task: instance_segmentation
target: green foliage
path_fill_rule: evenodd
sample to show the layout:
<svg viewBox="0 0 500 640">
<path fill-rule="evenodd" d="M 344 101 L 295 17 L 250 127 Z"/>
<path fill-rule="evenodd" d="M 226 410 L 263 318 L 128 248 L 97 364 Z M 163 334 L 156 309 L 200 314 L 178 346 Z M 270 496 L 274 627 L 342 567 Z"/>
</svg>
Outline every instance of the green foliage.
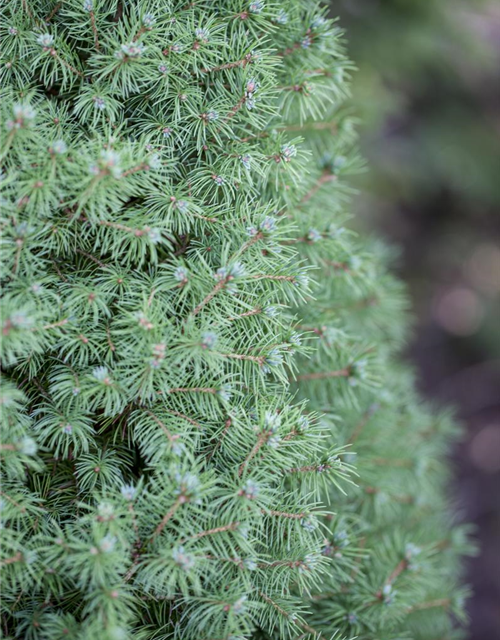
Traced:
<svg viewBox="0 0 500 640">
<path fill-rule="evenodd" d="M 349 52 L 358 65 L 353 91 L 355 105 L 365 128 L 363 154 L 373 160 L 367 188 L 377 197 L 367 204 L 371 217 L 380 208 L 387 217 L 387 209 L 403 199 L 407 204 L 416 203 L 416 210 L 426 207 L 426 199 L 434 197 L 445 189 L 457 199 L 461 209 L 470 209 L 473 218 L 478 217 L 478 205 L 495 207 L 500 200 L 497 145 L 488 119 L 492 101 L 490 87 L 498 85 L 498 47 L 493 28 L 490 36 L 488 25 L 495 24 L 494 4 L 486 0 L 386 0 L 380 3 L 369 0 L 346 0 L 341 8 L 331 4 L 341 15 L 343 24 L 349 34 Z M 460 233 L 470 235 L 476 229 L 473 221 L 470 229 L 460 229 Z"/>
<path fill-rule="evenodd" d="M 406 334 L 405 292 L 387 271 L 385 249 L 346 230 L 347 176 L 361 168 L 354 147 L 353 123 L 342 110 L 350 67 L 344 55 L 341 31 L 313 1 L 249 2 L 245 0 L 117 3 L 106 0 L 58 3 L 19 1 L 4 8 L 5 40 L 2 152 L 4 170 L 2 214 L 2 425 L 3 482 L 2 597 L 4 636 L 39 640 L 76 639 L 219 640 L 316 638 L 455 639 L 450 614 L 462 616 L 458 555 L 469 549 L 464 531 L 452 525 L 444 492 L 447 475 L 445 457 L 454 428 L 448 417 L 430 414 L 414 395 L 412 377 L 393 360 Z"/>
</svg>

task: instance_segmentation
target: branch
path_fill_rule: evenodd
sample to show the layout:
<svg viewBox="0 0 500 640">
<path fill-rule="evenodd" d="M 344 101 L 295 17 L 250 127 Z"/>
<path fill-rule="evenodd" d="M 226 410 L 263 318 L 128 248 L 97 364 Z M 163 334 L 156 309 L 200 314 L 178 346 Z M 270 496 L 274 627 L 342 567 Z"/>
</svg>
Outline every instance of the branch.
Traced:
<svg viewBox="0 0 500 640">
<path fill-rule="evenodd" d="M 239 476 L 241 476 L 245 468 L 252 458 L 254 457 L 269 438 L 269 432 L 265 432 L 260 434 L 256 443 L 244 461 L 240 466 L 238 473 Z"/>
<path fill-rule="evenodd" d="M 291 519 L 301 519 L 307 517 L 307 513 L 291 513 L 272 510 L 268 510 L 262 509 L 262 513 L 265 515 L 269 515 L 273 516 L 286 518 Z"/>
<path fill-rule="evenodd" d="M 262 313 L 262 309 L 260 307 L 256 307 L 256 308 L 238 315 L 238 316 L 229 317 L 227 320 L 230 321 L 234 321 L 241 318 L 248 317 Z"/>
<path fill-rule="evenodd" d="M 211 387 L 191 387 L 193 388 L 185 387 L 178 387 L 176 388 L 167 389 L 166 393 L 170 394 L 173 393 L 186 393 L 190 392 L 197 393 L 205 393 L 216 394 L 218 389 Z"/>
<path fill-rule="evenodd" d="M 95 16 L 93 10 L 89 12 L 91 24 L 94 36 L 94 45 L 97 51 L 100 51 L 100 46 L 98 36 L 98 32 L 96 26 L 95 20 Z"/>
<path fill-rule="evenodd" d="M 236 61 L 231 62 L 215 67 L 211 68 L 207 68 L 201 69 L 202 73 L 212 73 L 237 67 L 244 67 L 252 61 L 252 54 L 247 54 L 243 59 Z"/>
<path fill-rule="evenodd" d="M 13 556 L 5 559 L 0 562 L 0 566 L 4 566 L 15 563 L 23 560 L 23 556 L 21 552 L 18 552 Z"/>
<path fill-rule="evenodd" d="M 218 282 L 213 289 L 195 309 L 191 312 L 190 316 L 195 316 L 202 310 L 204 306 L 206 306 L 219 291 L 225 287 L 231 276 L 228 275 L 223 279 Z"/>
<path fill-rule="evenodd" d="M 316 640 L 326 640 L 325 636 L 312 627 L 301 621 L 295 618 L 294 623 L 309 634 L 312 634 Z M 287 618 L 291 617 L 289 613 L 281 607 L 268 596 L 262 592 L 260 592 L 260 596 L 268 603 L 272 605 L 280 614 Z"/>
<path fill-rule="evenodd" d="M 207 530 L 194 534 L 181 540 L 181 545 L 191 539 L 199 539 L 206 536 L 215 534 L 227 531 L 232 531 L 236 530 L 239 526 L 241 522 L 233 522 L 233 523 L 226 525 Z"/>
<path fill-rule="evenodd" d="M 215 453 L 221 445 L 223 440 L 229 429 L 232 424 L 232 420 L 231 417 L 228 417 L 225 424 L 225 427 L 222 433 L 215 446 L 209 454 L 207 458 L 207 462 L 210 462 L 211 459 Z"/>
<path fill-rule="evenodd" d="M 337 180 L 337 175 L 326 172 L 317 180 L 315 185 L 305 195 L 300 201 L 299 206 L 309 201 L 321 188 L 325 184 Z"/>
<path fill-rule="evenodd" d="M 180 495 L 158 525 L 155 530 L 148 542 L 151 543 L 163 530 L 166 525 L 176 512 L 179 507 L 187 501 L 186 496 Z"/>
<path fill-rule="evenodd" d="M 255 362 L 261 366 L 265 363 L 265 356 L 255 356 L 244 354 L 226 354 L 220 353 L 219 355 L 225 358 L 235 359 L 239 360 Z"/>
<path fill-rule="evenodd" d="M 177 417 L 183 418 L 184 419 L 194 426 L 201 429 L 201 425 L 195 420 L 184 414 L 180 412 L 168 409 L 164 409 L 166 412 Z"/>
<path fill-rule="evenodd" d="M 167 437 L 171 444 L 173 444 L 179 437 L 179 435 L 173 435 L 167 428 L 161 420 L 153 413 L 149 410 L 145 410 L 147 414 L 151 416 L 153 419 L 161 428 Z"/>
</svg>

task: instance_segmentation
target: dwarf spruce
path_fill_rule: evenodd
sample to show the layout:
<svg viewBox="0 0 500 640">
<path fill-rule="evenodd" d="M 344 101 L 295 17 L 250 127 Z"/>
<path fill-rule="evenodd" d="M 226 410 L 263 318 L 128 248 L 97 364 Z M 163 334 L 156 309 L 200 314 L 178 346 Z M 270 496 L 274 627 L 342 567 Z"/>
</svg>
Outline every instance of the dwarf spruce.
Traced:
<svg viewBox="0 0 500 640">
<path fill-rule="evenodd" d="M 416 396 L 411 374 L 396 359 L 407 327 L 405 290 L 386 269 L 390 256 L 383 246 L 348 229 L 349 175 L 359 169 L 352 118 L 344 106 L 351 67 L 344 54 L 342 32 L 316 1 L 178 0 L 12 0 L 2 6 L 2 58 L 2 352 L 2 637 L 41 640 L 341 640 L 437 640 L 461 638 L 453 620 L 464 615 L 458 556 L 469 548 L 466 533 L 452 522 L 445 493 L 447 449 L 455 430 L 449 416 L 429 411 Z"/>
</svg>

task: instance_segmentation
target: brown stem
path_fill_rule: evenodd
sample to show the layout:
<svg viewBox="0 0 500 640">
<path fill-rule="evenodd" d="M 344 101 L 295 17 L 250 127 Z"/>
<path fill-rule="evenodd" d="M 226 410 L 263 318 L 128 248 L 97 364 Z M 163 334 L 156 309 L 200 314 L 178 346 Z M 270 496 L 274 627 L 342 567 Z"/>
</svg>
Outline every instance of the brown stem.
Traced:
<svg viewBox="0 0 500 640">
<path fill-rule="evenodd" d="M 376 457 L 367 461 L 373 464 L 378 465 L 386 467 L 390 467 L 411 468 L 413 465 L 413 461 L 409 459 L 394 459 L 388 458 Z"/>
<path fill-rule="evenodd" d="M 408 560 L 405 558 L 400 561 L 396 567 L 384 583 L 384 587 L 391 586 L 398 577 L 408 568 L 409 564 Z M 377 592 L 376 596 L 380 601 L 383 597 L 383 589 Z"/>
<path fill-rule="evenodd" d="M 231 118 L 235 116 L 238 111 L 242 108 L 246 101 L 246 96 L 243 96 L 230 110 L 228 115 L 224 118 L 223 123 L 227 123 Z M 220 132 L 220 128 L 216 131 Z"/>
<path fill-rule="evenodd" d="M 201 69 L 202 73 L 212 73 L 237 67 L 244 67 L 251 62 L 252 57 L 251 54 L 247 54 L 243 59 L 236 61 L 230 62 L 216 67 L 210 68 L 212 69 L 207 68 Z"/>
<path fill-rule="evenodd" d="M 250 276 L 249 275 L 250 279 L 260 280 L 265 279 L 276 281 L 290 281 L 292 282 L 296 280 L 296 276 L 274 275 L 259 274 Z"/>
<path fill-rule="evenodd" d="M 175 442 L 175 440 L 177 440 L 179 436 L 174 436 L 167 428 L 164 424 L 155 414 L 148 410 L 146 410 L 146 413 L 153 418 L 153 419 L 156 423 L 163 431 L 171 444 Z"/>
<path fill-rule="evenodd" d="M 252 458 L 257 454 L 260 449 L 269 438 L 269 432 L 265 432 L 260 434 L 256 443 L 250 452 L 247 457 L 241 465 L 239 469 L 238 475 L 241 476 L 245 468 Z"/>
<path fill-rule="evenodd" d="M 235 316 L 228 318 L 228 321 L 234 321 L 238 319 L 255 315 L 262 313 L 262 309 L 259 307 L 257 307 L 249 311 L 243 313 L 237 316 Z"/>
<path fill-rule="evenodd" d="M 331 266 L 338 270 L 339 270 L 343 271 L 347 273 L 350 273 L 351 271 L 347 263 L 338 261 L 334 261 L 324 260 L 323 263 L 329 266 Z"/>
<path fill-rule="evenodd" d="M 186 502 L 186 498 L 181 495 L 177 499 L 158 525 L 149 540 L 149 544 L 161 533 L 166 525 L 176 512 L 181 505 Z"/>
<path fill-rule="evenodd" d="M 317 472 L 321 472 L 331 469 L 331 465 L 323 464 L 321 465 L 311 465 L 299 467 L 295 467 L 285 470 L 284 473 L 302 473 Z"/>
<path fill-rule="evenodd" d="M 102 262 L 93 256 L 91 254 L 86 252 L 79 248 L 76 248 L 77 253 L 79 253 L 84 256 L 99 266 L 104 269 L 108 268 L 107 265 Z"/>
<path fill-rule="evenodd" d="M 212 299 L 221 289 L 223 289 L 229 280 L 230 276 L 228 276 L 220 280 L 211 291 L 195 309 L 191 312 L 191 316 L 196 316 Z"/>
<path fill-rule="evenodd" d="M 309 201 L 321 188 L 325 184 L 329 182 L 337 180 L 337 175 L 326 172 L 317 180 L 315 185 L 309 190 L 301 200 L 299 204 L 303 204 Z"/>
<path fill-rule="evenodd" d="M 44 22 L 50 22 L 59 10 L 61 8 L 62 2 L 58 2 L 56 5 L 45 19 Z"/>
<path fill-rule="evenodd" d="M 19 239 L 16 242 L 17 248 L 16 246 L 16 251 L 13 268 L 13 275 L 17 275 L 18 270 L 21 257 L 22 250 L 24 243 L 25 242 Z"/>
<path fill-rule="evenodd" d="M 168 409 L 164 409 L 166 412 L 177 417 L 183 418 L 184 419 L 194 426 L 198 428 L 202 427 L 201 426 L 197 421 L 184 414 L 180 412 Z"/>
<path fill-rule="evenodd" d="M 122 177 L 127 177 L 127 176 L 138 172 L 144 170 L 149 170 L 150 166 L 146 163 L 142 163 L 138 165 L 129 169 L 124 172 L 123 171 Z"/>
<path fill-rule="evenodd" d="M 241 142 L 247 142 L 252 140 L 265 138 L 269 137 L 269 133 L 264 131 L 263 131 L 250 136 L 248 136 L 239 140 Z"/>
<path fill-rule="evenodd" d="M 18 552 L 13 556 L 5 559 L 0 562 L 0 565 L 3 566 L 15 563 L 20 561 L 24 558 L 21 552 Z"/>
<path fill-rule="evenodd" d="M 12 498 L 9 495 L 2 491 L 0 491 L 0 495 L 2 496 L 9 502 L 16 507 L 22 512 L 20 513 L 25 513 L 26 511 L 25 507 L 21 505 Z"/>
<path fill-rule="evenodd" d="M 55 58 L 62 64 L 72 71 L 74 73 L 81 77 L 84 77 L 84 74 L 69 63 L 60 57 L 57 51 L 53 48 L 50 50 L 50 54 Z"/>
<path fill-rule="evenodd" d="M 60 320 L 60 321 L 45 325 L 40 329 L 45 330 L 47 330 L 52 328 L 56 328 L 62 326 L 63 326 L 69 322 L 69 319 L 65 318 L 67 319 Z"/>
<path fill-rule="evenodd" d="M 307 517 L 307 513 L 291 513 L 272 510 L 264 510 L 263 508 L 262 513 L 265 515 L 269 515 L 291 519 L 301 519 Z"/>
<path fill-rule="evenodd" d="M 35 19 L 32 12 L 31 11 L 26 0 L 22 0 L 22 6 L 25 11 L 29 17 L 31 19 L 38 23 L 38 20 Z"/>
<path fill-rule="evenodd" d="M 238 256 L 240 256 L 246 251 L 254 244 L 263 238 L 264 236 L 263 231 L 259 232 L 247 241 L 232 257 L 232 259 Z"/>
<path fill-rule="evenodd" d="M 195 392 L 215 394 L 217 393 L 217 388 L 201 387 L 191 387 L 193 388 L 185 387 L 179 387 L 177 388 L 172 388 L 167 390 L 166 393 L 182 393 Z"/>
<path fill-rule="evenodd" d="M 116 348 L 111 338 L 110 329 L 108 325 L 106 328 L 107 339 L 110 350 L 113 352 L 117 349 Z"/>
<path fill-rule="evenodd" d="M 223 440 L 232 424 L 232 420 L 231 417 L 228 417 L 225 424 L 225 427 L 219 439 L 218 439 L 216 444 L 212 450 L 209 454 L 207 458 L 208 463 L 221 445 Z"/>
<path fill-rule="evenodd" d="M 147 232 L 144 230 L 135 229 L 119 223 L 108 222 L 108 221 L 100 220 L 99 223 L 100 225 L 119 230 L 125 231 L 139 237 L 145 234 Z"/>
<path fill-rule="evenodd" d="M 215 534 L 227 531 L 234 531 L 239 527 L 240 523 L 239 522 L 235 522 L 230 524 L 203 531 L 195 534 L 191 536 L 185 538 L 181 540 L 181 544 L 182 544 L 191 539 L 198 539 L 206 536 Z"/>
<path fill-rule="evenodd" d="M 293 53 L 302 47 L 302 41 L 298 42 L 295 42 L 289 47 L 282 51 L 277 53 L 276 55 L 280 57 L 285 57 Z M 311 42 L 314 40 L 314 35 L 311 31 L 311 29 L 307 29 L 306 35 L 310 38 Z"/>
<path fill-rule="evenodd" d="M 128 506 L 128 510 L 131 516 L 132 521 L 132 525 L 136 536 L 135 545 L 136 549 L 139 550 L 141 546 L 141 542 L 139 534 L 139 530 L 137 522 L 137 517 L 132 502 L 129 502 Z"/>
<path fill-rule="evenodd" d="M 53 266 L 56 272 L 61 279 L 65 282 L 67 282 L 68 279 L 64 276 L 58 267 L 58 266 L 55 260 L 51 260 Z"/>
<path fill-rule="evenodd" d="M 265 361 L 265 356 L 255 356 L 244 354 L 218 354 L 226 358 L 241 360 L 254 362 L 262 366 Z"/>
<path fill-rule="evenodd" d="M 301 621 L 296 619 L 295 622 L 301 629 L 314 636 L 315 640 L 326 640 L 324 636 L 312 627 Z M 289 619 L 290 614 L 285 610 L 281 607 L 268 596 L 262 592 L 259 593 L 260 597 L 268 603 L 272 605 L 280 614 Z"/>
<path fill-rule="evenodd" d="M 96 27 L 95 16 L 93 11 L 89 11 L 90 17 L 90 19 L 93 32 L 94 36 L 94 44 L 97 51 L 100 51 L 100 46 L 98 36 L 98 32 Z"/>
</svg>

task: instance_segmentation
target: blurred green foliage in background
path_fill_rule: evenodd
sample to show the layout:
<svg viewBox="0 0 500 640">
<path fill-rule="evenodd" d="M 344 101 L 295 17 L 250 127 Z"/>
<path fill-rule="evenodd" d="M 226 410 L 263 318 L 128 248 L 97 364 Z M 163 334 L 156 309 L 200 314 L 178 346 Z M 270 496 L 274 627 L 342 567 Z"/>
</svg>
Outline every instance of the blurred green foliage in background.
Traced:
<svg viewBox="0 0 500 640">
<path fill-rule="evenodd" d="M 347 36 L 349 53 L 358 68 L 354 77 L 352 107 L 359 119 L 360 145 L 369 169 L 356 184 L 361 193 L 356 199 L 359 223 L 402 249 L 397 267 L 410 286 L 418 326 L 409 352 L 419 370 L 422 389 L 428 395 L 455 406 L 468 431 L 456 457 L 458 481 L 457 498 L 468 519 L 476 522 L 482 555 L 467 569 L 476 594 L 470 605 L 472 640 L 500 637 L 500 577 L 498 484 L 500 476 L 500 1 L 496 0 L 330 0 L 332 15 L 338 16 Z"/>
<path fill-rule="evenodd" d="M 474 202 L 478 199 L 486 203 L 500 203 L 500 182 L 498 178 L 498 139 L 500 123 L 492 107 L 499 90 L 495 82 L 499 61 L 494 42 L 500 35 L 495 29 L 495 18 L 500 21 L 500 7 L 483 0 L 336 0 L 332 4 L 334 13 L 340 14 L 342 25 L 347 29 L 350 53 L 359 69 L 355 77 L 354 94 L 357 111 L 362 119 L 365 148 L 372 163 L 371 169 L 377 180 L 377 194 L 383 197 L 413 197 L 417 194 L 429 194 L 444 183 L 468 200 Z M 382 156 L 369 153 L 381 135 L 391 137 L 391 143 Z M 412 131 L 399 133 L 410 124 Z"/>
</svg>

